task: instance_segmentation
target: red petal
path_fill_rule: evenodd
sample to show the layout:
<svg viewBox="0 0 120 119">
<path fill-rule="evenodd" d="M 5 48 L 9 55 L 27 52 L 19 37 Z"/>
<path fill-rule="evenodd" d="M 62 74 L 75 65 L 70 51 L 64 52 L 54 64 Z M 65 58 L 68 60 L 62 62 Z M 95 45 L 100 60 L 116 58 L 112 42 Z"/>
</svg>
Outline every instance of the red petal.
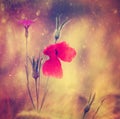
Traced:
<svg viewBox="0 0 120 119">
<path fill-rule="evenodd" d="M 55 58 L 56 56 L 55 52 L 56 46 L 56 44 L 51 44 L 53 45 L 50 45 L 44 49 L 43 53 L 46 55 L 47 55 L 52 58 Z"/>
<path fill-rule="evenodd" d="M 68 46 L 70 45 L 66 44 L 66 42 L 62 42 L 55 45 L 58 45 L 56 47 L 58 48 L 56 48 L 58 53 L 57 54 L 58 57 L 62 60 L 67 62 L 71 62 L 74 57 L 75 57 L 76 53 L 75 49 L 74 49 Z"/>
<path fill-rule="evenodd" d="M 44 63 L 42 68 L 43 72 L 44 75 L 53 77 L 58 78 L 62 78 L 63 74 L 60 61 L 58 60 L 60 59 L 55 58 L 53 59 L 51 58 Z"/>
</svg>

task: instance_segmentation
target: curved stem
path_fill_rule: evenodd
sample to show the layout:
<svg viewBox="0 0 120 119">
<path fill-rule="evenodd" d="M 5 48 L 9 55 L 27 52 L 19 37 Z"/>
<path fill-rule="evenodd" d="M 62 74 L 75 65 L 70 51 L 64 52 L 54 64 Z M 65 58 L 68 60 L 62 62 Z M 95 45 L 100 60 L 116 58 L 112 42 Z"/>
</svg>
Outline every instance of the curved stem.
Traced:
<svg viewBox="0 0 120 119">
<path fill-rule="evenodd" d="M 86 119 L 85 118 L 86 113 L 83 113 L 82 118 L 82 119 Z"/>
<path fill-rule="evenodd" d="M 37 89 L 38 101 L 38 110 L 39 108 L 39 101 L 40 89 L 40 76 L 39 76 L 38 80 L 37 84 L 38 82 L 38 89 L 37 87 L 38 91 Z"/>
<path fill-rule="evenodd" d="M 26 71 L 27 85 L 27 88 L 30 99 L 34 109 L 35 109 L 35 107 L 31 93 L 29 85 L 29 78 L 28 65 L 28 28 L 25 28 L 25 32 L 26 42 L 26 63 L 25 67 Z"/>
<path fill-rule="evenodd" d="M 92 119 L 96 119 L 95 118 L 102 105 L 105 99 L 103 99 L 95 112 L 95 113 L 92 118 Z"/>
<path fill-rule="evenodd" d="M 28 73 L 27 66 L 25 66 L 26 71 L 27 83 L 27 88 L 30 99 L 33 107 L 35 110 L 35 107 L 31 93 L 29 86 L 29 80 Z"/>
<path fill-rule="evenodd" d="M 35 79 L 35 83 L 36 91 L 36 98 L 37 106 L 36 107 L 38 111 L 38 86 L 37 79 Z"/>
<path fill-rule="evenodd" d="M 38 85 L 38 92 L 37 90 L 38 96 L 38 110 L 39 108 L 39 101 L 40 89 L 40 82 L 41 84 L 40 80 L 41 74 L 40 75 L 41 64 L 42 58 L 39 63 L 39 72 Z M 40 54 L 40 53 L 39 52 L 39 54 Z M 40 56 L 39 55 L 39 57 L 40 57 Z"/>
<path fill-rule="evenodd" d="M 48 77 L 46 82 L 44 94 L 41 102 L 40 110 L 40 112 L 42 108 L 45 101 L 46 96 L 48 91 L 47 86 L 48 88 L 48 82 L 49 78 Z"/>
</svg>

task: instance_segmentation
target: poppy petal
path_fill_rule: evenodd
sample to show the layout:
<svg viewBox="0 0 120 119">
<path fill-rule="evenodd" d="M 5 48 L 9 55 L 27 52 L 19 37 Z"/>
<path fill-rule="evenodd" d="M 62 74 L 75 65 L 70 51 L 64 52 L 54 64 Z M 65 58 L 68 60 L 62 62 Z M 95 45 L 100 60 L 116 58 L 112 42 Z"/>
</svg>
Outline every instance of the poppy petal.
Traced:
<svg viewBox="0 0 120 119">
<path fill-rule="evenodd" d="M 62 60 L 67 62 L 71 62 L 74 57 L 76 56 L 76 52 L 75 49 L 74 49 L 67 44 L 65 43 L 67 42 L 62 42 L 57 44 L 55 45 L 57 45 L 56 48 L 57 52 L 57 56 Z"/>
<path fill-rule="evenodd" d="M 54 58 L 55 59 L 50 58 L 49 60 L 45 61 L 45 63 L 44 63 L 42 68 L 43 72 L 44 75 L 53 77 L 58 78 L 62 78 L 63 74 L 61 64 L 59 60 L 60 59 Z"/>
<path fill-rule="evenodd" d="M 43 53 L 46 55 L 47 55 L 51 58 L 57 57 L 56 56 L 55 52 L 56 46 L 56 44 L 51 44 L 53 45 L 50 45 L 44 49 Z"/>
</svg>

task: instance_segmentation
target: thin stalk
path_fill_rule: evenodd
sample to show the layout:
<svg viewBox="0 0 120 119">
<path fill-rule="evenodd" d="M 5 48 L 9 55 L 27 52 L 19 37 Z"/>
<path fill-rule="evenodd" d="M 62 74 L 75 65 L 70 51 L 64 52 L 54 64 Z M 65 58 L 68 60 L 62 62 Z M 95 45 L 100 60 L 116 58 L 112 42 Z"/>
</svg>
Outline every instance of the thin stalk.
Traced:
<svg viewBox="0 0 120 119">
<path fill-rule="evenodd" d="M 35 83 L 36 91 L 36 100 L 37 104 L 36 108 L 38 111 L 38 88 L 37 79 L 35 79 Z"/>
<path fill-rule="evenodd" d="M 37 90 L 38 96 L 38 110 L 39 108 L 39 101 L 40 89 L 40 77 L 39 75 L 38 82 L 38 92 Z"/>
<path fill-rule="evenodd" d="M 38 85 L 38 109 L 39 107 L 39 101 L 40 89 L 40 82 L 41 84 L 40 79 L 41 73 L 40 75 L 41 64 L 42 58 L 39 63 L 40 63 L 39 66 L 39 72 Z M 39 54 L 40 54 L 40 53 L 39 52 Z M 39 57 L 40 57 L 40 56 L 39 55 Z"/>
<path fill-rule="evenodd" d="M 105 99 L 103 99 L 97 109 L 95 113 L 96 114 L 94 114 L 92 119 L 96 119 L 95 118 L 102 105 Z"/>
<path fill-rule="evenodd" d="M 25 67 L 26 71 L 27 85 L 27 88 L 30 99 L 34 109 L 35 109 L 35 107 L 31 93 L 29 86 L 29 79 L 28 66 L 28 28 L 25 28 L 25 32 L 26 42 L 26 63 Z"/>
<path fill-rule="evenodd" d="M 48 77 L 46 83 L 45 87 L 45 91 L 41 102 L 40 110 L 40 112 L 42 108 L 45 101 L 46 96 L 48 91 L 47 86 L 48 88 L 48 82 L 49 78 Z"/>
<path fill-rule="evenodd" d="M 25 28 L 25 32 L 26 42 L 26 66 L 28 70 L 28 28 Z"/>
<path fill-rule="evenodd" d="M 86 113 L 83 113 L 82 119 L 86 119 L 85 118 Z"/>
<path fill-rule="evenodd" d="M 25 67 L 26 71 L 27 83 L 27 88 L 30 99 L 33 107 L 35 110 L 35 106 L 32 98 L 31 92 L 29 87 L 29 83 L 28 72 L 26 65 Z"/>
<path fill-rule="evenodd" d="M 83 112 L 82 119 L 85 119 L 85 117 L 90 110 L 91 106 L 92 105 L 95 98 L 95 93 L 92 97 L 91 93 L 88 100 L 88 103 L 85 107 Z"/>
<path fill-rule="evenodd" d="M 86 107 L 84 109 L 83 114 L 81 119 L 85 119 L 85 117 L 90 110 L 90 105 L 86 105 Z"/>
</svg>

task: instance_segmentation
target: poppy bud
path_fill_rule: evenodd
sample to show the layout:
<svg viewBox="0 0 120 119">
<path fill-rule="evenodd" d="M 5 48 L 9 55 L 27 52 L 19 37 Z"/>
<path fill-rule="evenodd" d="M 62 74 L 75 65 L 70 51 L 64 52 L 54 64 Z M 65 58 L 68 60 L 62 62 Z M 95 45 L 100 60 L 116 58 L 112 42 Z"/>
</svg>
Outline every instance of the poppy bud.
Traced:
<svg viewBox="0 0 120 119">
<path fill-rule="evenodd" d="M 58 29 L 55 34 L 55 40 L 57 41 L 59 39 L 60 35 L 60 31 Z"/>
</svg>

